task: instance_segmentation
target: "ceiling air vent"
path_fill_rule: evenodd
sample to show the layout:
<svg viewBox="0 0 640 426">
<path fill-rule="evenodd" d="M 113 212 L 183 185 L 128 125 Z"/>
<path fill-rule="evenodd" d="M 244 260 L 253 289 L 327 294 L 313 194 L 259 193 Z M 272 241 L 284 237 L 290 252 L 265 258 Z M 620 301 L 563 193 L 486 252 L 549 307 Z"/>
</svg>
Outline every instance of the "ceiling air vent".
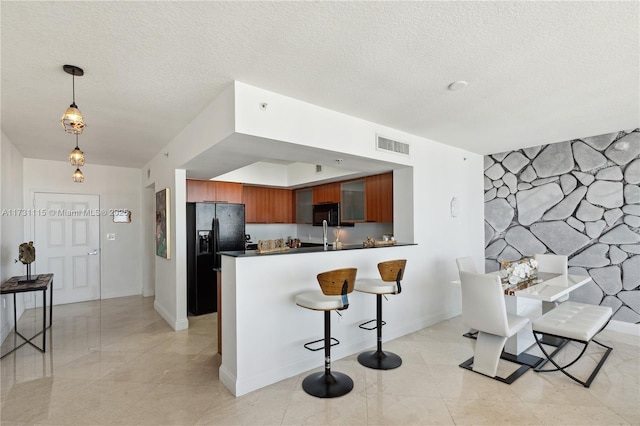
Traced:
<svg viewBox="0 0 640 426">
<path fill-rule="evenodd" d="M 393 140 L 379 136 L 377 136 L 377 144 L 376 146 L 378 150 L 382 150 L 389 151 L 409 156 L 410 152 L 410 146 L 409 144 Z"/>
<path fill-rule="evenodd" d="M 322 171 L 322 165 L 316 165 L 316 173 L 321 173 Z"/>
</svg>

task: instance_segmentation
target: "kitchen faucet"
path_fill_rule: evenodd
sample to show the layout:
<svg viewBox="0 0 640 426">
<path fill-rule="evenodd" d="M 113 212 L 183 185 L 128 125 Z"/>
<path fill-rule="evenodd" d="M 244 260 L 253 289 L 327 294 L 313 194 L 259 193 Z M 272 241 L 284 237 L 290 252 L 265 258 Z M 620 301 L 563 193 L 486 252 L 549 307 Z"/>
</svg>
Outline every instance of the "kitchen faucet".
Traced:
<svg viewBox="0 0 640 426">
<path fill-rule="evenodd" d="M 327 232 L 327 221 L 325 220 L 324 219 L 322 223 L 323 229 L 323 246 L 325 251 L 326 251 L 328 247 Z"/>
</svg>

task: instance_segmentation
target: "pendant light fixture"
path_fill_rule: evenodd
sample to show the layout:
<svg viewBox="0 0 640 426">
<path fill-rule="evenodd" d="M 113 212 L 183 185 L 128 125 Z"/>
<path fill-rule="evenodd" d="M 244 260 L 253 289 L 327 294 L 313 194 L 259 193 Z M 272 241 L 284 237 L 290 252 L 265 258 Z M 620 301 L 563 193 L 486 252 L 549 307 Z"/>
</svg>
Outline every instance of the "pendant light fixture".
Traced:
<svg viewBox="0 0 640 426">
<path fill-rule="evenodd" d="M 72 176 L 73 182 L 78 183 L 83 183 L 84 179 L 84 177 L 82 172 L 79 167 L 75 171 Z"/>
<path fill-rule="evenodd" d="M 61 118 L 61 123 L 66 133 L 81 134 L 85 126 L 82 114 L 75 103 L 75 76 L 82 76 L 84 73 L 83 69 L 73 65 L 64 65 L 62 70 L 72 75 L 73 95 L 73 99 L 72 103 Z"/>
<path fill-rule="evenodd" d="M 85 158 L 83 152 L 79 149 L 78 142 L 78 134 L 76 134 L 76 145 L 74 149 L 70 154 L 69 157 L 69 161 L 72 166 L 80 167 L 85 165 Z"/>
</svg>

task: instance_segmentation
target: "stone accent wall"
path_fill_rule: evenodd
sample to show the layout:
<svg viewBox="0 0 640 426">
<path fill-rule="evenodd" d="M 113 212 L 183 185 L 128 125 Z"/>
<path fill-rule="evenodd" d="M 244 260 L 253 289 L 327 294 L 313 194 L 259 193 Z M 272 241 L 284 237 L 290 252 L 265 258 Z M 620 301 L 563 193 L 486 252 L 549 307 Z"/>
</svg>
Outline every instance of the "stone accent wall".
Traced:
<svg viewBox="0 0 640 426">
<path fill-rule="evenodd" d="M 590 275 L 593 281 L 571 293 L 570 299 L 586 303 L 611 306 L 616 320 L 640 324 L 640 129 L 635 129 L 490 155 L 484 156 L 485 222 L 485 271 L 499 270 L 499 260 L 515 260 L 538 253 L 569 255 L 569 273 Z"/>
</svg>

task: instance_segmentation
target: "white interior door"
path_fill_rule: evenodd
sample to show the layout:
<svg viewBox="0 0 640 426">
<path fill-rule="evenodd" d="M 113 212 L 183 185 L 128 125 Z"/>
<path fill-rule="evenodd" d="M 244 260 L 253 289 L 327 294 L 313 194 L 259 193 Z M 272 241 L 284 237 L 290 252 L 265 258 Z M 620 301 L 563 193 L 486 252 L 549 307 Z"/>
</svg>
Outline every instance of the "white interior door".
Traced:
<svg viewBox="0 0 640 426">
<path fill-rule="evenodd" d="M 34 236 L 34 243 L 36 250 L 35 273 L 54 273 L 54 305 L 100 299 L 99 199 L 99 195 L 46 193 L 34 193 L 34 208 L 43 214 L 35 215 Z"/>
</svg>

